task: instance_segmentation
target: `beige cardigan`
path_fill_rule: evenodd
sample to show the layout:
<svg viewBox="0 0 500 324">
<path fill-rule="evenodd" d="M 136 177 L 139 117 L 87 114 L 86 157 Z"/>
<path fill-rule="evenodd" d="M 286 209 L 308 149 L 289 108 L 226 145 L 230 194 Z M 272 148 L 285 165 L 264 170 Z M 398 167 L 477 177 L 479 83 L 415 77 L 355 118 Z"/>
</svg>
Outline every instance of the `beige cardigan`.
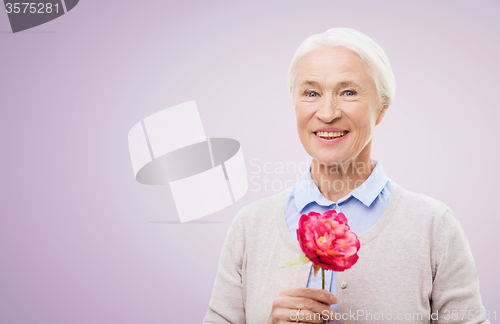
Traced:
<svg viewBox="0 0 500 324">
<path fill-rule="evenodd" d="M 454 212 L 442 202 L 422 194 L 409 192 L 395 182 L 390 200 L 383 215 L 371 229 L 359 235 L 361 245 L 358 262 L 350 269 L 338 273 L 337 286 L 340 323 L 486 323 L 475 265 L 466 236 Z M 270 314 L 273 301 L 284 288 L 306 287 L 312 263 L 293 268 L 281 268 L 285 263 L 298 257 L 302 253 L 297 240 L 288 230 L 284 214 L 284 202 L 290 188 L 279 193 L 253 202 L 240 209 L 229 228 L 220 258 L 218 270 L 204 323 L 265 324 Z"/>
</svg>

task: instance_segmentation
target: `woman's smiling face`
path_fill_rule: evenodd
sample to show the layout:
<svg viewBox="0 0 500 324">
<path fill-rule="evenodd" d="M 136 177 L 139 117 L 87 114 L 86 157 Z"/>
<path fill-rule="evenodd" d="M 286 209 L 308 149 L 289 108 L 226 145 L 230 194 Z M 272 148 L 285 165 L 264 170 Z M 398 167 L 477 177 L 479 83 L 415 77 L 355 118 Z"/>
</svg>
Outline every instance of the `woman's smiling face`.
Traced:
<svg viewBox="0 0 500 324">
<path fill-rule="evenodd" d="M 322 164 L 331 165 L 351 161 L 370 161 L 371 141 L 374 127 L 380 123 L 387 109 L 386 105 L 378 104 L 376 85 L 369 73 L 369 68 L 356 53 L 341 47 L 321 47 L 310 52 L 304 56 L 297 67 L 293 95 L 296 113 L 299 137 L 307 153 Z M 324 137 L 333 135 L 329 133 L 320 133 L 323 137 L 317 136 L 317 131 L 324 128 L 333 128 L 334 136 L 342 136 L 337 138 L 330 139 Z"/>
</svg>

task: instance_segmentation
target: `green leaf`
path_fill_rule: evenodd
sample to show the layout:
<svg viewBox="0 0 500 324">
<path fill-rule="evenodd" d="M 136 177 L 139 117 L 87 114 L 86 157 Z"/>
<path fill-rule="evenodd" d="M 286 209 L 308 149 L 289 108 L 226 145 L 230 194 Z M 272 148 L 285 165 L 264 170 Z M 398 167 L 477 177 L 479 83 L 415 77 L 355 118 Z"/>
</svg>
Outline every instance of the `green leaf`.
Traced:
<svg viewBox="0 0 500 324">
<path fill-rule="evenodd" d="M 280 267 L 283 268 L 289 268 L 299 266 L 304 264 L 310 262 L 310 261 L 305 254 L 306 253 L 302 253 L 299 257 L 298 259 L 287 262 L 284 266 Z"/>
<path fill-rule="evenodd" d="M 321 267 L 317 265 L 315 265 L 314 268 L 314 275 L 316 278 L 317 273 Z"/>
</svg>

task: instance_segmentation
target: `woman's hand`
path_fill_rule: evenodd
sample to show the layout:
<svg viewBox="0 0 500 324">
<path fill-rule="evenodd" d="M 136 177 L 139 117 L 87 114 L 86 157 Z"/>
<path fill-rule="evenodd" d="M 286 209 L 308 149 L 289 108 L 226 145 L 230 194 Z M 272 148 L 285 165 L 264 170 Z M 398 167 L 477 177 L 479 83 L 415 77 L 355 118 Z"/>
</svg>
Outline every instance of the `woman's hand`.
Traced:
<svg viewBox="0 0 500 324">
<path fill-rule="evenodd" d="M 282 290 L 277 298 L 273 302 L 272 310 L 269 318 L 267 324 L 296 323 L 323 323 L 322 320 L 325 319 L 335 320 L 335 312 L 329 306 L 338 302 L 338 298 L 327 290 L 311 288 L 296 288 L 292 289 Z M 300 308 L 300 314 L 296 314 Z"/>
</svg>

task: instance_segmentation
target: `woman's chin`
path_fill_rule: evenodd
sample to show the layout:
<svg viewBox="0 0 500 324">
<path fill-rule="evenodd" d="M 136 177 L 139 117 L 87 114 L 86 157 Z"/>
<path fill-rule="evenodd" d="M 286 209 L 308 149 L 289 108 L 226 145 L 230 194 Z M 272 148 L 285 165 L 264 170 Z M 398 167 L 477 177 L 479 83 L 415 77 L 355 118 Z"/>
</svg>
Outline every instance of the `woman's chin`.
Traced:
<svg viewBox="0 0 500 324">
<path fill-rule="evenodd" d="M 320 165 L 329 166 L 334 166 L 339 164 L 342 160 L 337 158 L 327 157 L 320 157 L 318 158 L 314 158 Z"/>
</svg>

